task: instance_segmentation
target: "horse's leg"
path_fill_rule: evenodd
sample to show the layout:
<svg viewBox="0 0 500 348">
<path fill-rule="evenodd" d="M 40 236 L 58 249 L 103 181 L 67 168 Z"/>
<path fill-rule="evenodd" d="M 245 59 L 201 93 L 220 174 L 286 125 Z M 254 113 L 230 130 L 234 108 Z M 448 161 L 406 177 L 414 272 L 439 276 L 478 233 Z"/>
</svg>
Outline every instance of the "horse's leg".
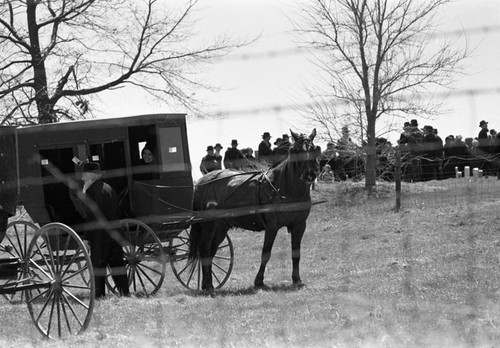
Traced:
<svg viewBox="0 0 500 348">
<path fill-rule="evenodd" d="M 294 285 L 298 287 L 302 287 L 305 285 L 302 281 L 300 277 L 299 265 L 300 261 L 300 257 L 301 241 L 305 231 L 306 225 L 306 220 L 300 223 L 292 226 L 288 229 L 291 233 L 291 242 L 292 264 L 292 280 Z"/>
<path fill-rule="evenodd" d="M 210 257 L 211 261 L 210 267 L 209 272 L 210 270 L 210 275 L 211 283 L 213 280 L 213 276 L 212 271 L 213 261 L 216 254 L 220 245 L 224 240 L 226 237 L 228 231 L 228 227 L 222 222 L 216 222 L 215 225 L 214 230 L 214 234 L 211 245 Z"/>
<path fill-rule="evenodd" d="M 201 232 L 199 248 L 199 253 L 202 269 L 202 290 L 210 294 L 214 294 L 214 289 L 212 283 L 211 264 L 212 266 L 211 247 L 215 232 L 214 227 L 215 227 L 213 222 L 208 222 L 203 224 L 200 232 Z"/>
<path fill-rule="evenodd" d="M 261 257 L 261 264 L 258 272 L 254 281 L 254 287 L 264 287 L 264 275 L 266 266 L 271 256 L 271 252 L 278 230 L 274 228 L 272 229 L 266 229 L 265 234 L 264 242 Z"/>
</svg>

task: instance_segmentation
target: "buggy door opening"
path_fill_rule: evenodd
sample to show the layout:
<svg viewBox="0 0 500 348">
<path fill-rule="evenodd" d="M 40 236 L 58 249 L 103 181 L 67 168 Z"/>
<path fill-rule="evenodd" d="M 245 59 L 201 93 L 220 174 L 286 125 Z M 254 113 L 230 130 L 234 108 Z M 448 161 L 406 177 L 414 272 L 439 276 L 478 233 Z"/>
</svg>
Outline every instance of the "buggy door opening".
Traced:
<svg viewBox="0 0 500 348">
<path fill-rule="evenodd" d="M 123 192 L 127 187 L 127 169 L 124 141 L 113 141 L 89 145 L 89 156 L 88 160 L 92 162 L 98 162 L 101 168 L 104 172 L 103 176 L 103 180 L 107 183 L 119 194 Z"/>
<path fill-rule="evenodd" d="M 74 226 L 81 223 L 83 219 L 74 206 L 70 197 L 68 185 L 68 180 L 74 180 L 75 176 L 75 165 L 72 160 L 74 156 L 74 151 L 73 147 L 60 147 L 62 148 L 44 149 L 39 150 L 44 199 L 45 206 L 49 217 L 52 222 L 61 222 L 70 226 Z"/>
</svg>

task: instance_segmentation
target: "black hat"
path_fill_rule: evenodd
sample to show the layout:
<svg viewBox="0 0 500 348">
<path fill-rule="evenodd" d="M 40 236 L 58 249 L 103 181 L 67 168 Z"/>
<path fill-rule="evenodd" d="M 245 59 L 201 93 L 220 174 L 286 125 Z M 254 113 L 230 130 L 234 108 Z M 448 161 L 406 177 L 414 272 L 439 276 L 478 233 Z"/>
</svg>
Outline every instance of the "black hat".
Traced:
<svg viewBox="0 0 500 348">
<path fill-rule="evenodd" d="M 82 172 L 86 172 L 101 173 L 101 171 L 99 163 L 95 162 L 85 162 L 83 165 L 83 167 Z"/>
<path fill-rule="evenodd" d="M 418 127 L 418 123 L 416 119 L 412 119 L 410 122 L 410 126 L 414 127 Z"/>
<path fill-rule="evenodd" d="M 269 132 L 264 132 L 262 136 L 262 138 L 268 137 L 271 138 L 271 136 Z"/>
<path fill-rule="evenodd" d="M 217 148 L 222 149 L 223 148 L 221 144 L 219 143 L 217 143 L 214 147 L 216 150 Z"/>
<path fill-rule="evenodd" d="M 283 141 L 283 139 L 281 138 L 277 138 L 275 142 L 274 141 L 274 145 L 279 145 L 277 144 Z"/>
<path fill-rule="evenodd" d="M 429 125 L 425 125 L 423 128 L 423 130 L 433 131 L 433 127 Z"/>
<path fill-rule="evenodd" d="M 404 122 L 404 127 L 409 127 L 411 125 L 410 122 Z"/>
<path fill-rule="evenodd" d="M 485 123 L 486 125 L 489 123 L 483 120 L 481 121 L 480 122 L 479 127 L 482 127 Z"/>
<path fill-rule="evenodd" d="M 238 141 L 235 139 L 234 139 L 231 141 L 231 145 L 238 145 Z"/>
<path fill-rule="evenodd" d="M 210 145 L 208 146 L 207 147 L 206 151 L 213 151 L 214 149 L 214 147 Z"/>
<path fill-rule="evenodd" d="M 334 146 L 334 143 L 333 142 L 329 142 L 328 141 L 327 146 Z"/>
<path fill-rule="evenodd" d="M 289 139 L 289 136 L 287 134 L 283 134 L 282 136 L 283 140 L 288 139 Z"/>
</svg>

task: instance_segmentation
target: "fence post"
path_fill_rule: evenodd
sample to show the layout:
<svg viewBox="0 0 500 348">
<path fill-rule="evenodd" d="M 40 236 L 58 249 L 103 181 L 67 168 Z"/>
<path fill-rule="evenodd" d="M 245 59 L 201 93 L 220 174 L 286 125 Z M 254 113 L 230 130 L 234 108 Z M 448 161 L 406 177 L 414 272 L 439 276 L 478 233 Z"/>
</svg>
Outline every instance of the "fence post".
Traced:
<svg viewBox="0 0 500 348">
<path fill-rule="evenodd" d="M 396 193 L 395 212 L 399 212 L 401 208 L 401 152 L 399 148 L 396 149 L 395 166 L 395 185 Z"/>
</svg>

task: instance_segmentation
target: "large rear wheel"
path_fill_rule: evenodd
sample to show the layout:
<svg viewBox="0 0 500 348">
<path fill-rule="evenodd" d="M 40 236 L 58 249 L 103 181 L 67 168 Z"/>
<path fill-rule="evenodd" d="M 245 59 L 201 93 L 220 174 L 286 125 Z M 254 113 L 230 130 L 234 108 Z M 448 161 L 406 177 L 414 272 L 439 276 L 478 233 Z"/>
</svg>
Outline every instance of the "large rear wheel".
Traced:
<svg viewBox="0 0 500 348">
<path fill-rule="evenodd" d="M 169 254 L 170 264 L 174 274 L 177 279 L 185 288 L 193 290 L 200 290 L 202 281 L 201 262 L 199 257 L 192 260 L 188 259 L 190 242 L 189 239 L 189 230 L 184 229 L 176 236 L 171 239 L 169 247 Z M 214 289 L 220 289 L 226 283 L 232 271 L 234 260 L 234 251 L 232 242 L 228 234 L 225 239 L 219 246 L 212 263 L 212 274 Z"/>
<path fill-rule="evenodd" d="M 80 237 L 69 227 L 60 223 L 50 223 L 37 230 L 28 248 L 26 264 L 27 273 L 31 276 L 32 285 L 26 291 L 27 304 L 31 318 L 40 332 L 45 336 L 62 338 L 84 332 L 87 328 L 90 322 L 94 306 L 95 287 L 92 266 L 88 252 Z"/>
</svg>

